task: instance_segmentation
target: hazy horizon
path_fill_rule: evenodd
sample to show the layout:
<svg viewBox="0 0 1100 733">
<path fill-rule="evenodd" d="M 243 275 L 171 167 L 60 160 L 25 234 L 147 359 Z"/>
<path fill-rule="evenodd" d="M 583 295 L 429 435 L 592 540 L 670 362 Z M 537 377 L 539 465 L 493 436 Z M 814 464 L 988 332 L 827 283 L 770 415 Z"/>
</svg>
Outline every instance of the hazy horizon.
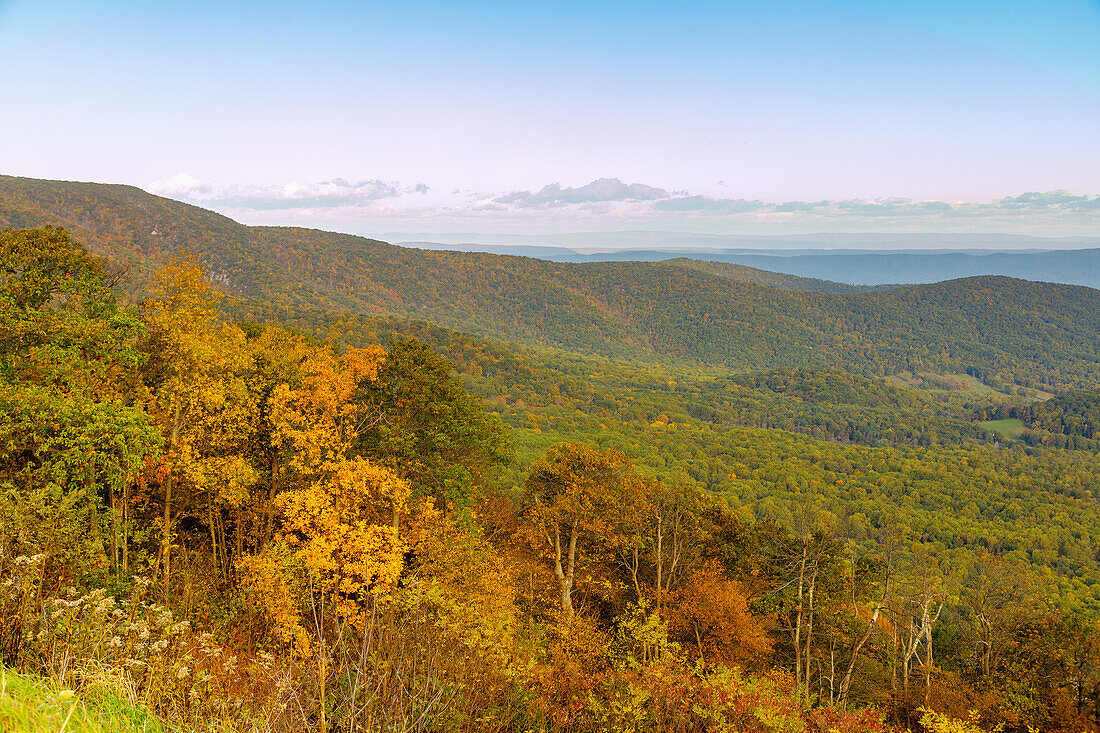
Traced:
<svg viewBox="0 0 1100 733">
<path fill-rule="evenodd" d="M 835 251 L 868 252 L 876 251 L 983 252 L 1035 252 L 1100 248 L 1100 236 L 1050 237 L 1005 233 L 948 233 L 938 232 L 916 233 L 881 232 L 813 232 L 802 234 L 750 234 L 716 235 L 702 233 L 652 230 L 618 230 L 599 232 L 564 232 L 559 234 L 485 233 L 418 233 L 384 232 L 373 234 L 372 238 L 407 246 L 503 247 L 560 248 L 582 253 L 596 253 L 629 250 L 651 250 L 695 252 Z"/>
</svg>

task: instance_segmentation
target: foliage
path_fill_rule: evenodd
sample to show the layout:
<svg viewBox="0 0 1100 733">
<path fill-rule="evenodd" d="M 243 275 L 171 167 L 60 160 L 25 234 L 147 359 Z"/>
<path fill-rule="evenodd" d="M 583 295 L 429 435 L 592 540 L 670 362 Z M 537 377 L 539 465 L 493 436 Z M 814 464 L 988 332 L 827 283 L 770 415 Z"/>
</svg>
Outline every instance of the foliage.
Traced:
<svg viewBox="0 0 1100 733">
<path fill-rule="evenodd" d="M 43 554 L 72 570 L 88 573 L 99 563 L 96 549 L 109 536 L 113 559 L 121 528 L 104 516 L 104 505 L 111 505 L 159 446 L 159 437 L 130 392 L 133 371 L 145 361 L 137 346 L 145 328 L 132 311 L 118 305 L 103 265 L 61 230 L 0 231 L 0 253 L 4 271 L 0 302 L 0 550 L 13 554 Z"/>
<path fill-rule="evenodd" d="M 246 229 L 170 203 L 143 214 L 168 217 L 186 231 L 241 237 L 268 260 L 227 273 L 198 258 L 171 259 L 159 274 L 141 271 L 142 305 L 121 303 L 105 267 L 60 231 L 5 232 L 0 385 L 0 651 L 6 664 L 56 678 L 84 699 L 102 690 L 187 729 L 541 731 L 867 731 L 1005 724 L 1006 730 L 1096 730 L 1100 725 L 1100 549 L 1096 536 L 1100 457 L 1087 451 L 1001 443 L 979 423 L 1027 409 L 1068 419 L 1089 403 L 1072 394 L 1046 408 L 1030 404 L 1039 391 L 1086 379 L 1092 341 L 1068 341 L 1057 358 L 1045 359 L 1042 339 L 1092 333 L 1091 294 L 993 280 L 865 293 L 783 291 L 737 282 L 726 272 L 677 264 L 574 267 L 440 253 L 419 254 L 317 232 Z M 276 318 L 279 308 L 263 301 L 283 259 L 309 268 L 312 305 L 284 316 L 310 335 L 272 324 L 232 322 L 231 313 Z M 530 343 L 507 346 L 422 323 L 324 310 L 335 303 L 440 315 Z M 996 311 L 1006 291 L 1041 313 L 1068 304 L 1068 316 L 1042 326 Z M 337 276 L 324 258 L 344 263 L 355 243 L 360 264 Z M 957 342 L 964 318 L 981 338 Z M 69 206 L 89 189 L 57 189 Z M 125 210 L 136 194 L 119 188 L 115 202 Z M 829 366 L 844 356 L 862 376 Z"/>
<path fill-rule="evenodd" d="M 392 342 L 375 379 L 360 380 L 355 403 L 369 406 L 378 413 L 378 418 L 365 425 L 359 434 L 359 444 L 366 455 L 391 467 L 414 486 L 416 494 L 433 496 L 441 506 L 468 508 L 478 499 L 478 491 L 491 477 L 491 468 L 505 459 L 506 449 L 501 426 L 495 415 L 485 412 L 451 373 L 453 367 L 426 344 L 415 340 L 399 339 Z"/>
<path fill-rule="evenodd" d="M 748 595 L 737 581 L 728 579 L 719 564 L 712 559 L 693 572 L 671 599 L 674 638 L 695 658 L 709 665 L 745 666 L 766 657 L 773 649 L 765 620 L 752 613 Z"/>
<path fill-rule="evenodd" d="M 977 711 L 972 711 L 966 719 L 954 719 L 947 715 L 938 713 L 933 710 L 922 709 L 920 723 L 928 733 L 984 733 L 985 729 L 980 726 Z M 1005 727 L 1001 724 L 993 728 L 994 733 L 998 733 Z"/>
</svg>

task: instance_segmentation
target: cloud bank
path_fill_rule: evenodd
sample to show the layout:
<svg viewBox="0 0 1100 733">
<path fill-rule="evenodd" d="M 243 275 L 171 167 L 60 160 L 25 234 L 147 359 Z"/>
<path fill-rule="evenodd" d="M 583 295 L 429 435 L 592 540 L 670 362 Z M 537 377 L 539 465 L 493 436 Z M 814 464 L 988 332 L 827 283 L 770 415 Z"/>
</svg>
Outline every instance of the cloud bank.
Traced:
<svg viewBox="0 0 1100 733">
<path fill-rule="evenodd" d="M 536 191 L 483 192 L 447 187 L 443 194 L 421 182 L 410 184 L 376 179 L 350 180 L 338 178 L 320 182 L 273 185 L 213 185 L 184 174 L 150 185 L 150 192 L 204 206 L 251 224 L 279 224 L 313 226 L 359 233 L 384 232 L 502 232 L 549 233 L 569 231 L 626 229 L 668 229 L 716 233 L 771 233 L 780 234 L 837 231 L 960 232 L 1011 232 L 1063 236 L 1100 234 L 1100 195 L 1063 191 L 1027 192 L 983 203 L 899 198 L 767 202 L 759 199 L 723 198 L 605 177 L 574 188 L 551 182 Z"/>
<path fill-rule="evenodd" d="M 186 174 L 180 174 L 172 178 L 150 184 L 149 191 L 159 195 L 207 205 L 212 208 L 222 208 L 252 210 L 320 209 L 367 205 L 372 202 L 396 198 L 408 194 L 426 194 L 430 188 L 421 182 L 404 188 L 396 182 L 386 182 L 377 179 L 354 181 L 338 178 L 316 183 L 303 183 L 293 182 L 281 185 L 239 185 L 218 186 L 203 182 Z"/>
<path fill-rule="evenodd" d="M 663 189 L 636 183 L 628 185 L 616 178 L 603 178 L 577 188 L 563 188 L 557 183 L 548 184 L 533 195 L 528 191 L 513 192 L 493 199 L 495 203 L 515 206 L 521 208 L 540 207 L 559 207 L 597 202 L 652 201 L 666 199 L 671 195 Z"/>
</svg>

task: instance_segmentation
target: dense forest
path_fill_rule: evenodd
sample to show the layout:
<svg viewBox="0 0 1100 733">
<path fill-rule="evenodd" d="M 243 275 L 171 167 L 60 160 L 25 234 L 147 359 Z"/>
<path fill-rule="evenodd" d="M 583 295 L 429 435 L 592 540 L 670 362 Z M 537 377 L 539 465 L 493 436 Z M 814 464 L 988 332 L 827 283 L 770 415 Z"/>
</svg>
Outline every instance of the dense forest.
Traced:
<svg viewBox="0 0 1100 733">
<path fill-rule="evenodd" d="M 818 292 L 820 285 L 798 286 L 797 278 L 763 284 L 734 280 L 718 265 L 621 262 L 566 264 L 521 257 L 408 249 L 365 238 L 305 229 L 244 226 L 211 212 L 125 187 L 0 177 L 0 223 L 15 227 L 55 225 L 68 228 L 94 252 L 129 266 L 136 287 L 144 288 L 155 268 L 155 257 L 192 252 L 219 287 L 240 298 L 236 311 L 241 317 L 288 319 L 309 308 L 424 319 L 452 329 L 512 342 L 665 366 L 720 367 L 741 371 L 808 367 L 841 369 L 871 377 L 907 372 L 973 374 L 999 390 L 1007 385 L 1050 392 L 1094 387 L 1100 375 L 1100 290 L 990 276 L 864 293 Z"/>
<path fill-rule="evenodd" d="M 1029 430 L 1023 434 L 1024 439 L 1033 444 L 1052 445 L 1062 447 L 1078 447 L 1100 451 L 1100 390 L 1083 390 L 1063 393 L 1047 401 L 1025 405 L 1011 412 L 1025 423 Z"/>
<path fill-rule="evenodd" d="M 504 257 L 412 252 L 374 242 L 359 268 L 326 257 L 368 241 L 315 232 L 254 230 L 200 210 L 125 189 L 3 179 L 2 214 L 14 225 L 38 224 L 65 206 L 65 224 L 95 243 L 101 260 L 61 228 L 8 229 L 0 242 L 0 665 L 91 699 L 102 695 L 172 730 L 814 731 L 1076 731 L 1100 729 L 1100 457 L 1093 444 L 1031 439 L 1029 435 L 1095 438 L 1095 392 L 1086 391 L 1100 346 L 1094 291 L 995 278 L 868 293 L 831 293 L 747 284 L 675 264 L 570 266 Z M 999 418 L 1021 420 L 1030 432 L 1012 441 L 988 426 Z M 328 273 L 299 274 L 270 253 L 279 246 L 303 269 L 329 262 Z"/>
</svg>

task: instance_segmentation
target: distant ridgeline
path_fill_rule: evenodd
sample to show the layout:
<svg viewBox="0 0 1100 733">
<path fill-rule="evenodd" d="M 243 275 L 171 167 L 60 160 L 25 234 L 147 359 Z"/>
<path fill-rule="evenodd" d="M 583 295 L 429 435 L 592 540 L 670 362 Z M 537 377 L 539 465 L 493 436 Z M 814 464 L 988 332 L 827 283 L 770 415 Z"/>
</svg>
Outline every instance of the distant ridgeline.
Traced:
<svg viewBox="0 0 1100 733">
<path fill-rule="evenodd" d="M 0 224 L 16 227 L 51 225 L 66 227 L 93 251 L 128 265 L 139 290 L 159 259 L 185 250 L 197 255 L 217 285 L 238 298 L 237 312 L 247 317 L 285 320 L 311 308 L 423 319 L 454 329 L 518 343 L 622 360 L 744 372 L 783 368 L 837 368 L 871 377 L 907 372 L 973 374 L 997 388 L 1014 384 L 1051 392 L 1090 387 L 1100 381 L 1100 291 L 1083 287 L 1036 283 L 1002 277 L 980 277 L 870 292 L 837 284 L 689 260 L 567 264 L 514 256 L 407 249 L 364 238 L 306 229 L 246 226 L 200 208 L 151 195 L 133 187 L 0 177 Z"/>
<path fill-rule="evenodd" d="M 852 249 L 837 251 L 758 251 L 680 248 L 661 250 L 623 250 L 594 254 L 577 253 L 548 255 L 549 259 L 566 262 L 624 261 L 655 261 L 687 257 L 716 266 L 760 268 L 794 278 L 822 278 L 862 284 L 862 290 L 985 275 L 1002 275 L 1038 281 L 1064 283 L 1100 287 L 1100 239 L 1084 240 L 1091 248 L 1081 248 L 1082 240 L 1047 240 L 1026 237 L 1025 243 L 1037 247 L 1054 245 L 1069 248 L 1040 251 L 937 251 L 933 249 L 914 251 L 876 251 L 868 248 L 865 240 L 857 240 Z M 761 238 L 751 243 L 763 249 L 782 244 L 790 246 L 789 240 Z M 932 234 L 924 246 L 948 247 L 951 240 L 943 243 Z M 824 250 L 829 242 L 804 242 Z M 983 243 L 994 248 L 999 244 L 995 239 Z M 1008 238 L 1018 247 L 1020 238 Z"/>
</svg>

